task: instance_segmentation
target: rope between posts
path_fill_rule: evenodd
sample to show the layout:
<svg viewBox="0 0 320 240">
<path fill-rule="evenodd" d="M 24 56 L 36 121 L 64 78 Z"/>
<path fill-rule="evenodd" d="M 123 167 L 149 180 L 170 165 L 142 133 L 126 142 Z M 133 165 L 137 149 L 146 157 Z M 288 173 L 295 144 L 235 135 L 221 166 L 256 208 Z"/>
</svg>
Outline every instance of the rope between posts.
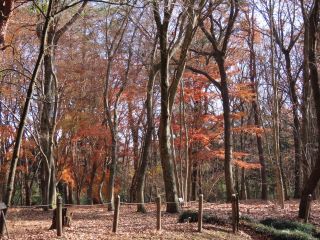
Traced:
<svg viewBox="0 0 320 240">
<path fill-rule="evenodd" d="M 20 205 L 22 206 L 18 205 L 18 206 L 16 205 L 14 206 L 8 206 L 8 208 L 13 208 L 20 209 L 18 208 L 25 209 L 31 208 L 29 209 L 38 208 L 49 207 L 52 205 L 30 205 L 32 206 L 25 205 Z"/>
<path fill-rule="evenodd" d="M 91 207 L 106 206 L 111 205 L 111 202 L 105 202 L 107 203 L 97 204 L 63 204 L 63 206 L 78 207 Z M 32 206 L 25 205 L 21 205 L 9 206 L 10 208 L 23 209 L 33 209 L 38 208 L 51 207 L 52 205 L 47 204 L 45 205 L 30 205 Z M 152 204 L 156 204 L 156 202 L 142 202 L 134 203 L 124 202 L 120 202 L 121 205 L 135 205 Z M 176 204 L 176 202 L 169 202 L 163 201 L 165 202 L 161 202 L 161 204 Z M 187 203 L 194 203 L 198 201 L 190 201 L 188 202 L 184 202 Z"/>
<path fill-rule="evenodd" d="M 104 206 L 111 205 L 111 202 L 105 202 L 107 203 L 95 204 L 63 204 L 63 206 L 68 206 L 73 207 L 71 206 L 82 207 L 89 207 Z"/>
</svg>

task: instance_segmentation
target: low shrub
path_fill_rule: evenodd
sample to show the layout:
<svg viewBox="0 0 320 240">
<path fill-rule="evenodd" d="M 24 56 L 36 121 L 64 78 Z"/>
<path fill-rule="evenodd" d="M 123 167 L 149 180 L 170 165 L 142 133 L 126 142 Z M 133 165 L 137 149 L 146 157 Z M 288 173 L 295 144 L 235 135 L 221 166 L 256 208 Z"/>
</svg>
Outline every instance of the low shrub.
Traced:
<svg viewBox="0 0 320 240">
<path fill-rule="evenodd" d="M 197 222 L 198 220 L 198 213 L 194 211 L 188 210 L 183 212 L 179 215 L 179 217 L 178 222 L 181 223 L 189 221 L 190 222 Z"/>
<path fill-rule="evenodd" d="M 268 218 L 261 221 L 259 222 L 262 223 L 264 225 L 272 227 L 279 230 L 283 230 L 300 231 L 312 235 L 316 233 L 316 228 L 311 224 L 302 223 L 298 222 L 281 219 L 276 219 Z"/>
<path fill-rule="evenodd" d="M 258 233 L 268 236 L 270 239 L 275 240 L 316 240 L 316 238 L 311 235 L 307 233 L 296 230 L 282 229 L 278 229 L 262 224 L 256 223 L 258 224 L 253 224 L 253 229 Z"/>
<path fill-rule="evenodd" d="M 179 216 L 178 222 L 180 223 L 187 222 L 197 222 L 198 220 L 198 212 L 189 210 L 181 213 Z M 204 213 L 203 216 L 203 221 L 204 223 L 215 224 L 223 225 L 227 223 L 227 220 L 211 213 Z"/>
</svg>

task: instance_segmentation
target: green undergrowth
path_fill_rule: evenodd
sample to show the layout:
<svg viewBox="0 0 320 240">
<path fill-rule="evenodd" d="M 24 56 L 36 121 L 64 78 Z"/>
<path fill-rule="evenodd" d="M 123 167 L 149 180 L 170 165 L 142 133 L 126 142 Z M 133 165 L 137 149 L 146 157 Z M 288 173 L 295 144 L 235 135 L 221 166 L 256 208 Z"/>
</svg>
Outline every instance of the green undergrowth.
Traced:
<svg viewBox="0 0 320 240">
<path fill-rule="evenodd" d="M 247 222 L 248 225 L 256 232 L 260 234 L 268 236 L 271 240 L 312 240 L 319 239 L 319 234 L 316 229 L 312 224 L 309 224 L 281 219 L 276 219 L 268 218 L 258 222 Z"/>
<path fill-rule="evenodd" d="M 240 218 L 240 224 L 244 226 L 248 227 L 255 232 L 264 236 L 272 240 L 313 240 L 320 239 L 320 234 L 314 225 L 290 220 L 280 219 L 267 218 L 259 222 L 258 222 L 251 217 L 243 214 Z M 231 223 L 230 219 L 223 218 L 218 216 L 211 213 L 203 213 L 203 222 L 206 223 L 220 225 L 225 225 Z M 179 215 L 178 222 L 182 223 L 185 222 L 198 222 L 198 214 L 196 211 L 192 211 L 188 210 L 183 212 Z"/>
</svg>

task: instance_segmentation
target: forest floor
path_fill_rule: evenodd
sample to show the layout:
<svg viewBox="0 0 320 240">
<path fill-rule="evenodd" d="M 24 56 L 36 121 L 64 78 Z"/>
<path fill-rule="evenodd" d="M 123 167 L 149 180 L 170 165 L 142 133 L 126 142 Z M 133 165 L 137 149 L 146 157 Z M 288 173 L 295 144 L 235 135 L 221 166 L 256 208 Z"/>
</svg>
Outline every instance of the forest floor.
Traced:
<svg viewBox="0 0 320 240">
<path fill-rule="evenodd" d="M 204 224 L 202 233 L 197 232 L 197 223 L 178 223 L 178 214 L 168 214 L 163 211 L 162 220 L 162 231 L 156 231 L 156 213 L 154 204 L 146 204 L 148 213 L 144 214 L 135 212 L 137 206 L 131 205 L 122 205 L 120 208 L 120 218 L 117 234 L 112 233 L 112 227 L 113 213 L 107 211 L 105 207 L 101 206 L 85 207 L 71 207 L 73 214 L 72 222 L 71 226 L 64 229 L 63 237 L 57 238 L 55 230 L 48 230 L 51 224 L 52 212 L 45 212 L 40 209 L 29 209 L 13 208 L 9 210 L 7 222 L 10 239 L 78 239 L 84 240 L 89 239 L 117 239 L 121 240 L 130 239 L 228 239 L 236 240 L 245 239 L 267 239 L 241 227 L 239 233 L 233 235 L 231 225 L 220 226 L 220 225 Z M 297 220 L 298 202 L 293 200 L 286 202 L 285 209 L 282 210 L 272 202 L 250 201 L 240 201 L 240 211 L 242 216 L 247 216 L 259 220 L 269 217 L 287 219 Z M 215 215 L 227 218 L 231 215 L 231 208 L 230 204 L 218 203 L 204 203 L 204 213 L 214 213 Z M 312 205 L 312 209 L 310 222 L 320 227 L 320 201 L 315 201 Z M 184 208 L 184 210 L 197 209 L 197 203 L 194 203 L 189 206 Z M 164 204 L 161 210 L 165 210 Z"/>
</svg>

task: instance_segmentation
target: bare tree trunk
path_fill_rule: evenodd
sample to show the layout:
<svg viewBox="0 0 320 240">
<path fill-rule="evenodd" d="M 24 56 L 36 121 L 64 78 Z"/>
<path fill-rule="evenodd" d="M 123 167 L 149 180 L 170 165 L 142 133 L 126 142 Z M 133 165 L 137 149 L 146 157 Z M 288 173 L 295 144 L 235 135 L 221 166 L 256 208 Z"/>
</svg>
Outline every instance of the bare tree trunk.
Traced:
<svg viewBox="0 0 320 240">
<path fill-rule="evenodd" d="M 232 166 L 232 154 L 233 148 L 232 150 L 233 143 L 231 125 L 230 110 L 229 93 L 227 81 L 227 75 L 225 70 L 224 61 L 222 57 L 216 59 L 218 66 L 221 79 L 221 93 L 223 105 L 224 130 L 224 142 L 225 158 L 224 163 L 225 177 L 227 196 L 227 201 L 231 201 L 231 196 L 234 192 L 234 184 Z"/>
<path fill-rule="evenodd" d="M 279 106 L 278 87 L 278 83 L 276 79 L 275 80 L 274 59 L 274 45 L 273 32 L 274 28 L 273 17 L 273 5 L 272 0 L 269 0 L 270 4 L 270 10 L 269 14 L 271 25 L 270 29 L 272 33 L 271 34 L 271 43 L 270 41 L 271 47 L 271 76 L 273 91 L 273 139 L 274 161 L 274 168 L 276 176 L 276 184 L 277 198 L 282 209 L 283 207 L 284 209 L 284 199 L 283 180 L 281 172 L 280 161 L 280 154 L 279 131 Z"/>
<path fill-rule="evenodd" d="M 309 149 L 308 145 L 309 139 L 308 127 L 309 123 L 309 118 L 308 118 L 310 106 L 310 90 L 309 61 L 308 57 L 309 53 L 309 26 L 307 16 L 305 11 L 304 4 L 301 0 L 301 6 L 304 22 L 304 30 L 303 53 L 303 88 L 302 92 L 303 92 L 301 108 L 302 115 L 301 136 L 302 145 L 301 149 L 302 157 L 302 168 L 303 178 L 302 185 L 305 185 L 309 176 L 310 172 Z"/>
<path fill-rule="evenodd" d="M 189 153 L 189 140 L 188 129 L 186 121 L 185 111 L 184 94 L 184 84 L 182 80 L 181 82 L 181 92 L 182 110 L 182 115 L 184 132 L 185 142 L 184 146 L 185 150 L 185 164 L 184 191 L 184 197 L 185 201 L 188 201 L 189 200 L 188 195 L 188 183 L 190 183 L 190 181 L 188 181 L 189 177 L 191 162 L 190 164 Z"/>
<path fill-rule="evenodd" d="M 132 185 L 135 187 L 136 194 L 136 198 L 137 202 L 142 203 L 137 205 L 137 212 L 146 212 L 144 205 L 144 194 L 145 184 L 146 172 L 148 164 L 148 159 L 150 155 L 150 149 L 152 141 L 152 134 L 154 130 L 153 117 L 153 88 L 155 79 L 158 69 L 154 65 L 154 61 L 156 42 L 155 43 L 151 62 L 152 64 L 150 70 L 148 83 L 147 88 L 147 97 L 146 101 L 147 117 L 147 128 L 144 141 L 144 145 L 138 170 L 135 172 L 137 173 L 136 178 L 136 183 Z"/>
<path fill-rule="evenodd" d="M 250 75 L 250 80 L 254 87 L 254 90 L 256 94 L 255 100 L 253 101 L 252 102 L 252 106 L 254 117 L 254 123 L 257 127 L 261 127 L 261 124 L 259 118 L 258 95 L 258 87 L 256 81 L 256 56 L 254 48 L 255 32 L 255 25 L 254 10 L 252 10 L 252 13 L 250 21 L 251 26 L 249 30 L 248 43 L 249 43 L 250 53 L 250 61 L 249 65 Z M 267 179 L 265 159 L 264 155 L 262 138 L 260 134 L 256 134 L 257 148 L 258 149 L 259 161 L 261 166 L 260 170 L 261 182 L 261 199 L 263 200 L 267 200 L 268 198 L 268 192 Z"/>
<path fill-rule="evenodd" d="M 170 129 L 171 137 L 171 149 L 173 161 L 174 169 L 175 178 L 176 180 L 178 196 L 181 197 L 180 186 L 180 180 L 178 174 L 177 165 L 176 154 L 174 140 L 174 135 L 173 130 L 171 125 Z"/>
<path fill-rule="evenodd" d="M 243 200 L 247 200 L 247 192 L 246 185 L 245 170 L 243 167 L 241 170 L 241 184 L 240 199 Z"/>
</svg>

